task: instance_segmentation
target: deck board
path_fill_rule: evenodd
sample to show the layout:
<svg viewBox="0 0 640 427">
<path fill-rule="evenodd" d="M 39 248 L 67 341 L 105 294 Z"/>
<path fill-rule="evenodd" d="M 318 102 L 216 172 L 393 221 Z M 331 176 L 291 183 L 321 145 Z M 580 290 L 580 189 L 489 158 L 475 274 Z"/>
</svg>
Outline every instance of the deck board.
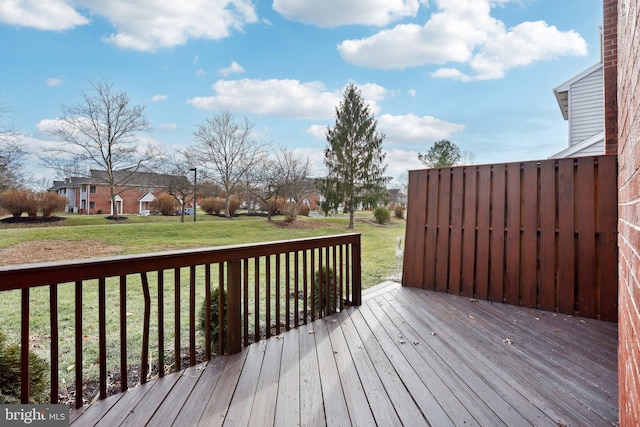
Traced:
<svg viewBox="0 0 640 427">
<path fill-rule="evenodd" d="M 615 426 L 617 422 L 617 324 L 495 303 L 387 284 L 363 295 L 363 304 L 247 347 L 238 354 L 215 359 L 99 402 L 80 411 L 72 410 L 74 425 L 172 425 L 176 426 L 263 425 L 286 426 L 309 425 L 443 425 L 570 425 Z"/>
</svg>

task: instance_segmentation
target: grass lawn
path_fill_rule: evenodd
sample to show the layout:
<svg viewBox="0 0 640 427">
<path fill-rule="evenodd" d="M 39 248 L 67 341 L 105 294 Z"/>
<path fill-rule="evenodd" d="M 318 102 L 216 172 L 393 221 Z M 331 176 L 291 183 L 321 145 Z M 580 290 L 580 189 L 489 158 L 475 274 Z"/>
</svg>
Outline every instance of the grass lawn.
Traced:
<svg viewBox="0 0 640 427">
<path fill-rule="evenodd" d="M 0 223 L 0 263 L 3 252 L 27 243 L 55 248 L 72 245 L 81 249 L 82 256 L 92 256 L 92 246 L 101 245 L 112 249 L 111 255 L 122 255 L 170 250 L 279 240 L 347 233 L 348 217 L 302 218 L 293 226 L 286 227 L 278 217 L 273 224 L 260 217 L 239 217 L 231 219 L 199 214 L 195 223 L 190 215 L 183 224 L 178 217 L 128 216 L 127 221 L 120 223 L 108 222 L 103 216 L 88 216 L 70 215 L 63 221 L 45 226 Z M 362 270 L 363 288 L 373 286 L 396 271 L 395 244 L 397 236 L 404 236 L 405 221 L 394 218 L 386 225 L 376 224 L 372 212 L 362 212 L 357 215 L 355 232 L 362 234 Z M 73 332 L 73 284 L 59 285 L 59 296 L 61 377 L 68 383 L 73 381 L 73 366 L 75 354 Z M 83 307 L 85 376 L 94 377 L 97 371 L 97 284 L 87 283 L 84 287 Z M 35 351 L 48 358 L 49 330 L 48 288 L 39 288 L 31 291 L 31 344 Z M 139 282 L 134 279 L 128 285 L 127 296 L 129 360 L 131 364 L 139 363 L 143 301 Z M 118 283 L 107 283 L 107 315 L 109 371 L 117 371 L 119 342 Z M 0 301 L 0 320 L 10 341 L 18 342 L 20 329 L 20 292 L 4 292 Z M 173 287 L 173 279 L 165 276 L 166 290 L 165 299 L 166 349 L 172 349 Z M 188 304 L 188 274 L 185 270 L 181 282 L 185 283 L 182 299 L 183 310 Z M 182 340 L 188 340 L 188 313 L 182 310 Z M 157 347 L 157 329 L 152 321 L 150 341 L 152 356 Z M 151 316 L 154 320 L 157 315 L 156 303 L 153 299 Z M 199 288 L 197 302 L 199 310 L 204 288 Z M 149 277 L 151 288 L 155 288 L 155 277 Z M 199 332 L 198 343 L 203 341 L 203 334 Z"/>
</svg>

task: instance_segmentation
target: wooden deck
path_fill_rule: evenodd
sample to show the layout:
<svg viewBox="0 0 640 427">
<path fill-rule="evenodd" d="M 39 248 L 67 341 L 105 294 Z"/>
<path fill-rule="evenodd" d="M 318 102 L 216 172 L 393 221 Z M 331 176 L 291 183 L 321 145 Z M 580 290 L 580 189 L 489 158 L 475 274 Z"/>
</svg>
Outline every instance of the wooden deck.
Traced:
<svg viewBox="0 0 640 427">
<path fill-rule="evenodd" d="M 363 305 L 247 347 L 239 354 L 214 360 L 108 398 L 80 411 L 72 411 L 73 425 L 192 426 L 196 425 L 281 426 L 359 425 L 366 426 L 426 425 L 593 426 L 617 424 L 617 324 L 458 297 L 446 294 L 389 285 L 363 296 Z"/>
</svg>

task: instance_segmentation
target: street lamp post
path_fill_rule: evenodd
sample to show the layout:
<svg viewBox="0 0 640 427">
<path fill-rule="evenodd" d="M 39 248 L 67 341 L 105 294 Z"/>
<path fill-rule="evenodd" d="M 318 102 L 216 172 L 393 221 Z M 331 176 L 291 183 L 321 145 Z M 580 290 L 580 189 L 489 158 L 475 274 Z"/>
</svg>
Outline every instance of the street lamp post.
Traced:
<svg viewBox="0 0 640 427">
<path fill-rule="evenodd" d="M 193 212 L 193 216 L 194 224 L 196 221 L 196 214 L 197 194 L 197 168 L 192 168 L 189 170 L 194 172 L 194 193 Z"/>
</svg>

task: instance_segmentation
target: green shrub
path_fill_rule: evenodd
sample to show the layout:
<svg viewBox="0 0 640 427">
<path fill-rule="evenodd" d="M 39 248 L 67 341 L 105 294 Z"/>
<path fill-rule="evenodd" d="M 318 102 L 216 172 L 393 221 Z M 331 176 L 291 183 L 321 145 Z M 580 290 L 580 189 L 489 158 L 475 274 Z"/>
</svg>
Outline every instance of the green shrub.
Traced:
<svg viewBox="0 0 640 427">
<path fill-rule="evenodd" d="M 398 204 L 396 204 L 394 210 L 395 216 L 400 219 L 404 219 L 405 209 L 402 205 Z"/>
<path fill-rule="evenodd" d="M 334 279 L 334 274 L 333 269 L 324 267 L 315 271 L 314 278 L 314 289 L 313 302 L 317 316 L 322 316 L 335 311 L 334 293 L 332 288 Z M 329 286 L 327 286 L 327 272 L 328 276 Z M 320 292 L 321 287 L 322 289 L 322 297 L 321 299 Z M 339 294 L 338 289 L 335 294 Z"/>
<path fill-rule="evenodd" d="M 390 211 L 385 207 L 378 207 L 374 209 L 373 213 L 376 220 L 379 224 L 383 224 L 390 220 Z"/>
<path fill-rule="evenodd" d="M 5 335 L 0 330 L 0 404 L 19 404 L 21 392 L 20 377 L 21 372 L 20 357 L 20 347 L 17 345 L 7 345 Z M 29 353 L 30 395 L 30 403 L 36 404 L 41 403 L 47 403 L 49 400 L 49 368 L 46 361 L 32 352 Z"/>
<path fill-rule="evenodd" d="M 214 288 L 211 293 L 211 299 L 210 303 L 211 311 L 211 317 L 210 321 L 211 329 L 211 340 L 214 349 L 217 349 L 219 328 L 219 288 Z M 206 299 L 204 299 L 202 303 L 199 315 L 200 317 L 200 327 L 204 335 L 206 332 Z M 224 320 L 225 324 L 227 320 L 226 306 L 227 308 L 227 297 L 226 292 L 223 293 Z"/>
</svg>

